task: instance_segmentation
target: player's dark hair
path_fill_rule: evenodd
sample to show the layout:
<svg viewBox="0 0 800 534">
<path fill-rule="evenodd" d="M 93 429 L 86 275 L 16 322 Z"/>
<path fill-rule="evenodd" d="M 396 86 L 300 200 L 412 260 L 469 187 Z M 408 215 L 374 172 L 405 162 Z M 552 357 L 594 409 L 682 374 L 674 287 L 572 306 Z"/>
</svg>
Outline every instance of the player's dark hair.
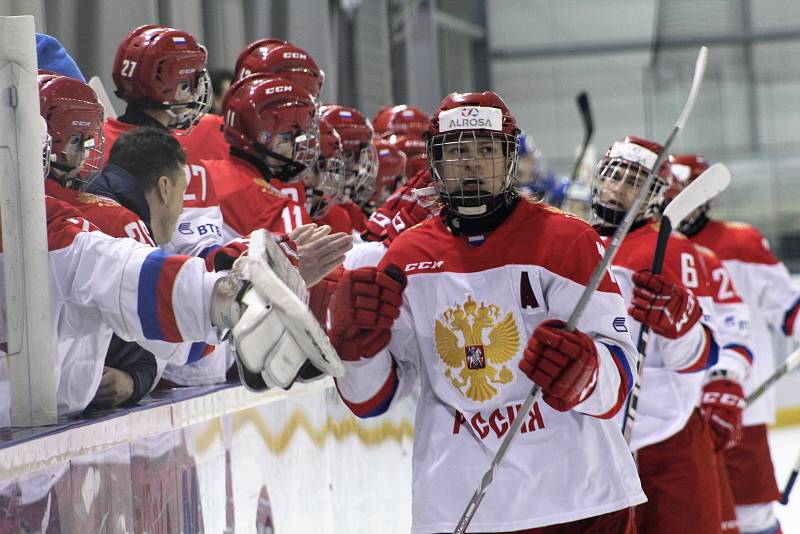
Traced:
<svg viewBox="0 0 800 534">
<path fill-rule="evenodd" d="M 223 93 L 221 89 L 223 82 L 226 80 L 233 82 L 235 78 L 233 71 L 226 69 L 214 69 L 209 71 L 209 76 L 211 80 L 212 88 L 215 95 L 221 96 Z"/>
<path fill-rule="evenodd" d="M 156 186 L 157 181 L 160 176 L 166 176 L 174 183 L 174 174 L 181 169 L 186 160 L 184 152 L 177 140 L 164 129 L 148 127 L 141 127 L 123 133 L 112 146 L 107 164 L 120 167 L 133 176 L 139 183 L 143 192 L 149 191 Z"/>
</svg>

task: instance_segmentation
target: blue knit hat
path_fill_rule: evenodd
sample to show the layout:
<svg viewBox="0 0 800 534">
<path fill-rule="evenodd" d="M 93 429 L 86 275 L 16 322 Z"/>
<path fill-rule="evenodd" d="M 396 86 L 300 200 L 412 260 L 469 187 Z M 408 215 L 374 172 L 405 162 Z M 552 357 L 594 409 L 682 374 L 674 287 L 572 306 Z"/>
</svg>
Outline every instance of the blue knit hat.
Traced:
<svg viewBox="0 0 800 534">
<path fill-rule="evenodd" d="M 49 35 L 36 33 L 36 41 L 38 64 L 39 70 L 47 70 L 75 78 L 85 83 L 85 79 L 73 58 L 69 54 L 60 42 L 55 38 Z"/>
</svg>

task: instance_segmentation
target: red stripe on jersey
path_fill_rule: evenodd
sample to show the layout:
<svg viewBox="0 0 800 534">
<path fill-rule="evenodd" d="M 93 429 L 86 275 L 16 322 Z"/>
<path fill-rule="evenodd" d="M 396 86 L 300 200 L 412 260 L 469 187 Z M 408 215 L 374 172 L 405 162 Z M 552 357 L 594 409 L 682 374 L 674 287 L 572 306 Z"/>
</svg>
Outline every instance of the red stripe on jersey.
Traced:
<svg viewBox="0 0 800 534">
<path fill-rule="evenodd" d="M 396 364 L 392 360 L 392 367 L 389 375 L 383 385 L 373 397 L 361 403 L 352 402 L 346 399 L 339 388 L 338 381 L 334 379 L 337 389 L 341 398 L 351 411 L 355 415 L 361 418 L 376 416 L 382 414 L 387 408 L 397 388 L 398 382 L 398 378 L 396 368 Z"/>
<path fill-rule="evenodd" d="M 710 330 L 704 325 L 702 325 L 705 341 L 703 350 L 697 360 L 692 364 L 685 368 L 676 371 L 680 373 L 690 373 L 702 370 L 714 364 L 718 358 L 718 347 Z M 715 361 L 710 361 L 712 359 Z"/>
<path fill-rule="evenodd" d="M 619 358 L 612 353 L 612 359 L 616 366 L 620 376 L 620 385 L 618 391 L 618 397 L 616 403 L 606 412 L 595 417 L 602 419 L 609 419 L 613 417 L 618 413 L 625 401 L 629 392 L 631 385 L 629 382 L 628 375 Z M 609 349 L 611 351 L 610 346 Z"/>
<path fill-rule="evenodd" d="M 405 270 L 407 275 L 414 275 L 415 266 L 425 265 L 424 273 L 442 272 L 459 273 L 473 273 L 510 265 L 529 265 L 540 266 L 553 273 L 585 286 L 600 260 L 603 246 L 599 236 L 588 224 L 576 217 L 546 205 L 520 199 L 506 220 L 495 230 L 487 235 L 481 246 L 471 246 L 466 237 L 453 235 L 445 225 L 441 216 L 429 219 L 401 233 L 392 243 L 380 265 L 396 264 Z M 605 275 L 598 290 L 619 293 L 618 285 Z"/>
<path fill-rule="evenodd" d="M 165 259 L 159 277 L 157 284 L 157 316 L 159 324 L 161 328 L 164 340 L 170 342 L 180 342 L 184 340 L 178 326 L 174 311 L 173 300 L 174 283 L 180 271 L 188 258 L 184 256 L 170 256 Z"/>
</svg>

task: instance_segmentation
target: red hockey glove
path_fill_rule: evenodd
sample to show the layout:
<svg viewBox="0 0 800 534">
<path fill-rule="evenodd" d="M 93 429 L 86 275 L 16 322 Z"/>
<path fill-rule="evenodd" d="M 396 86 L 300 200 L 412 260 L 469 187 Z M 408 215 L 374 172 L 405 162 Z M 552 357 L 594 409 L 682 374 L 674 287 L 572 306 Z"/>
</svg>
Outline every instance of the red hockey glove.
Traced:
<svg viewBox="0 0 800 534">
<path fill-rule="evenodd" d="M 529 340 L 519 367 L 530 379 L 542 388 L 544 401 L 553 408 L 559 411 L 568 411 L 592 393 L 596 382 L 599 366 L 599 359 L 596 347 L 591 338 L 578 330 L 569 333 L 563 329 L 566 323 L 559 320 L 547 320 L 540 323 Z"/>
<path fill-rule="evenodd" d="M 386 228 L 385 243 L 387 246 L 401 233 L 407 229 L 427 219 L 431 214 L 430 209 L 424 207 L 415 202 L 412 206 L 402 208 L 393 218 L 390 225 Z"/>
<path fill-rule="evenodd" d="M 205 258 L 206 268 L 209 272 L 215 272 L 227 270 L 231 270 L 236 259 L 247 251 L 248 247 L 248 242 L 241 240 L 234 240 L 211 251 Z"/>
<path fill-rule="evenodd" d="M 375 211 L 369 218 L 366 224 L 366 231 L 362 234 L 362 238 L 366 241 L 381 241 L 385 238 L 387 227 L 391 225 L 391 218 L 393 214 L 382 206 Z"/>
<path fill-rule="evenodd" d="M 344 272 L 344 268 L 340 266 L 327 275 L 309 290 L 309 304 L 308 306 L 312 313 L 325 329 L 327 326 L 327 312 L 331 298 L 336 289 L 338 283 Z"/>
<path fill-rule="evenodd" d="M 720 451 L 732 448 L 740 441 L 742 433 L 742 412 L 745 406 L 745 396 L 741 385 L 736 382 L 722 378 L 717 378 L 710 381 L 704 385 L 701 406 L 701 412 L 704 419 L 711 428 L 715 451 Z"/>
<path fill-rule="evenodd" d="M 407 281 L 401 269 L 394 265 L 390 265 L 384 270 L 380 270 L 375 267 L 365 267 L 345 272 L 341 278 L 331 300 L 331 341 L 342 359 L 351 361 L 374 356 L 390 342 L 392 324 L 399 315 L 402 302 L 402 293 Z"/>
<path fill-rule="evenodd" d="M 698 322 L 702 315 L 702 311 L 693 293 L 682 285 L 674 282 L 662 275 L 658 275 L 646 270 L 636 272 L 633 276 L 634 287 L 632 303 L 628 310 L 631 316 L 639 322 L 648 326 L 659 335 L 671 339 L 675 339 L 682 336 Z"/>
</svg>

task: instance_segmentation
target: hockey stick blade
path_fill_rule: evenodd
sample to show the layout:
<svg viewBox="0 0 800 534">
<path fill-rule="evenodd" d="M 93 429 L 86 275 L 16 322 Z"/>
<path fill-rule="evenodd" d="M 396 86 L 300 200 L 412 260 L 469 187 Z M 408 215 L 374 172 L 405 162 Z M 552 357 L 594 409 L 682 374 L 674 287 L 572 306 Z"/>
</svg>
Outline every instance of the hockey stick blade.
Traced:
<svg viewBox="0 0 800 534">
<path fill-rule="evenodd" d="M 594 130 L 593 118 L 588 93 L 582 90 L 576 97 L 576 101 L 583 125 L 584 131 L 584 137 L 582 145 L 575 163 L 571 177 L 571 184 L 576 181 L 579 168 L 582 163 L 589 145 L 593 136 Z"/>
<path fill-rule="evenodd" d="M 106 118 L 110 118 L 117 119 L 117 114 L 114 108 L 111 100 L 101 80 L 98 76 L 94 76 L 89 80 L 88 84 L 95 92 L 100 103 L 103 105 Z"/>
<path fill-rule="evenodd" d="M 745 406 L 748 407 L 760 397 L 779 380 L 784 376 L 792 372 L 800 363 L 800 348 L 789 355 L 786 359 L 776 370 L 776 371 L 748 396 L 745 402 Z"/>
<path fill-rule="evenodd" d="M 586 307 L 592 294 L 597 288 L 625 236 L 628 232 L 655 178 L 656 173 L 678 131 L 684 126 L 696 99 L 705 72 L 707 57 L 707 48 L 702 46 L 697 59 L 691 88 L 687 101 L 654 166 L 621 224 L 613 236 L 611 244 L 599 262 L 573 311 L 565 328 L 568 332 L 574 331 L 576 324 Z M 514 437 L 518 434 L 523 421 L 541 392 L 540 386 L 534 383 L 522 407 L 503 440 L 490 465 L 464 512 L 455 529 L 453 534 L 464 534 L 494 477 L 496 471 Z"/>
<path fill-rule="evenodd" d="M 800 472 L 800 455 L 799 454 L 796 462 L 784 489 L 780 501 L 783 506 L 788 504 L 789 497 L 797 479 Z"/>
<path fill-rule="evenodd" d="M 696 209 L 712 199 L 727 188 L 731 180 L 730 172 L 724 164 L 716 163 L 707 169 L 683 190 L 671 201 L 663 212 L 662 217 L 669 219 L 672 228 L 676 228 L 684 218 Z"/>
</svg>

